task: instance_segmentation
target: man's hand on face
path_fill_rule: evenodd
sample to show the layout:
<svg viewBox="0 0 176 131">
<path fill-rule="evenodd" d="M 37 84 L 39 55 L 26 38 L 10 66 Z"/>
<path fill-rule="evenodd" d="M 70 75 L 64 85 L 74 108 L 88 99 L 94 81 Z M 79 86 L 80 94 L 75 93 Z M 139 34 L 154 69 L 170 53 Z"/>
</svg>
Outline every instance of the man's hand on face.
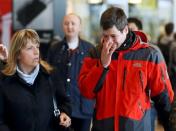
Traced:
<svg viewBox="0 0 176 131">
<path fill-rule="evenodd" d="M 105 40 L 103 37 L 101 40 L 102 47 L 101 56 L 101 62 L 103 67 L 106 68 L 110 65 L 111 61 L 111 58 L 113 53 L 116 49 L 117 48 L 117 44 L 115 43 L 111 40 Z"/>
</svg>

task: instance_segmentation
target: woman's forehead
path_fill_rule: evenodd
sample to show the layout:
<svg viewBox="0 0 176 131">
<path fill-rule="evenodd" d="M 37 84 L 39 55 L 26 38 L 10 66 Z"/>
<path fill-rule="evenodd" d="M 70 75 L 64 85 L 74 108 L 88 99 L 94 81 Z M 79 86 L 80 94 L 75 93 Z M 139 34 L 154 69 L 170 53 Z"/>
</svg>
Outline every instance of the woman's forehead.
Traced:
<svg viewBox="0 0 176 131">
<path fill-rule="evenodd" d="M 24 46 L 31 45 L 39 45 L 39 42 L 35 39 L 27 39 L 25 44 L 24 42 Z"/>
</svg>

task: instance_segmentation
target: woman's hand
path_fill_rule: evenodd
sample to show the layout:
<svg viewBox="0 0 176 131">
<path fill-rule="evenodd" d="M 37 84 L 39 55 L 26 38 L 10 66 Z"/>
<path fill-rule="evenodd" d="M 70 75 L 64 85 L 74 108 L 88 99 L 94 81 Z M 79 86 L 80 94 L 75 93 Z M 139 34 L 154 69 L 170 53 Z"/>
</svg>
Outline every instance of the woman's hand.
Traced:
<svg viewBox="0 0 176 131">
<path fill-rule="evenodd" d="M 60 115 L 60 125 L 64 126 L 65 127 L 69 127 L 71 124 L 71 120 L 69 116 L 65 113 L 62 112 Z"/>
</svg>

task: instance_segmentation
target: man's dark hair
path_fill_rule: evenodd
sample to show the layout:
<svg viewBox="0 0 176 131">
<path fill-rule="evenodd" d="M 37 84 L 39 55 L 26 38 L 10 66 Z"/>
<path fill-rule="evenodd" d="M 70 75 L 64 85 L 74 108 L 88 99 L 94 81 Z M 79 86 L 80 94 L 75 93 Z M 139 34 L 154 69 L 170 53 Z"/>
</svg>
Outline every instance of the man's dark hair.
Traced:
<svg viewBox="0 0 176 131">
<path fill-rule="evenodd" d="M 176 41 L 176 34 L 175 32 L 173 36 L 175 41 Z"/>
<path fill-rule="evenodd" d="M 139 30 L 143 30 L 141 29 L 143 28 L 141 20 L 137 19 L 139 18 L 133 17 L 129 17 L 128 19 L 128 23 L 133 23 L 137 26 Z"/>
<path fill-rule="evenodd" d="M 174 28 L 174 24 L 171 22 L 170 22 L 165 25 L 165 29 L 166 35 L 171 35 L 173 32 Z"/>
<path fill-rule="evenodd" d="M 123 31 L 123 30 L 127 24 L 128 22 L 127 23 L 127 18 L 124 12 L 121 8 L 116 7 L 112 7 L 108 9 L 102 14 L 100 21 L 100 26 L 104 29 L 102 30 L 106 30 L 113 27 L 115 25 L 118 30 Z"/>
</svg>

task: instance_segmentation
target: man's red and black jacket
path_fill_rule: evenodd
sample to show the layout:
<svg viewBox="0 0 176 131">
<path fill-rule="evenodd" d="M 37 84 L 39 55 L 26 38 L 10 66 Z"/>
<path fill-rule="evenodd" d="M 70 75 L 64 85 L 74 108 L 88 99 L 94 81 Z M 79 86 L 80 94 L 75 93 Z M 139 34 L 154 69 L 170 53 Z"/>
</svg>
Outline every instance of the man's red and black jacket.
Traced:
<svg viewBox="0 0 176 131">
<path fill-rule="evenodd" d="M 158 50 L 154 47 L 147 43 L 146 36 L 141 32 L 130 32 L 122 46 L 113 53 L 111 63 L 107 69 L 103 68 L 100 61 L 101 45 L 91 51 L 89 55 L 84 60 L 82 68 L 80 72 L 79 79 L 79 85 L 81 93 L 86 97 L 90 99 L 96 99 L 95 114 L 93 125 L 93 131 L 149 131 L 151 127 L 150 109 L 151 107 L 150 103 L 151 99 L 154 101 L 159 114 L 164 119 L 168 118 L 168 114 L 170 110 L 170 106 L 173 99 L 173 93 L 169 78 L 167 72 L 167 68 L 164 61 L 162 56 Z"/>
</svg>

